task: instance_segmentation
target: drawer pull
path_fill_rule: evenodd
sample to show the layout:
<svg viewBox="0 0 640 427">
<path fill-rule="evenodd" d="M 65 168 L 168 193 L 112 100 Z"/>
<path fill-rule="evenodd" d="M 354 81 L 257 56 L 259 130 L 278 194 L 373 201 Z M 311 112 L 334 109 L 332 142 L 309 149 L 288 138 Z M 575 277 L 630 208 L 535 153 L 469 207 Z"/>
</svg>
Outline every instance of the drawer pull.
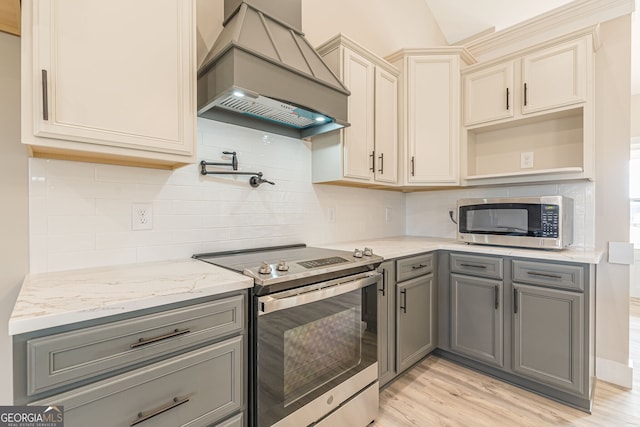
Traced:
<svg viewBox="0 0 640 427">
<path fill-rule="evenodd" d="M 190 401 L 190 395 L 183 398 L 176 397 L 170 402 L 158 407 L 158 408 L 151 410 L 146 413 L 142 412 L 139 413 L 137 418 L 130 422 L 130 426 L 133 426 L 148 420 L 151 418 L 161 414 L 174 408 L 186 403 Z"/>
<path fill-rule="evenodd" d="M 41 70 L 42 86 L 42 91 L 43 113 L 43 120 L 48 121 L 49 117 L 48 116 L 48 81 L 47 70 L 43 69 Z"/>
<path fill-rule="evenodd" d="M 418 265 L 414 265 L 410 268 L 412 268 L 412 270 L 416 270 L 424 268 L 430 266 L 427 264 L 420 264 Z"/>
<path fill-rule="evenodd" d="M 556 279 L 562 279 L 562 276 L 557 275 L 553 274 L 545 273 L 541 273 L 529 271 L 528 270 L 527 274 L 533 276 Z"/>
<path fill-rule="evenodd" d="M 136 342 L 131 344 L 129 348 L 136 348 L 167 339 L 183 335 L 190 333 L 192 331 L 189 329 L 182 329 L 184 330 L 175 329 L 174 331 L 160 336 L 149 338 L 141 338 Z"/>
<path fill-rule="evenodd" d="M 488 267 L 485 265 L 479 265 L 473 264 L 461 263 L 460 266 L 470 268 L 486 269 Z"/>
<path fill-rule="evenodd" d="M 407 310 L 407 300 L 406 289 L 404 289 L 400 292 L 403 297 L 404 305 L 400 305 L 400 309 L 406 314 Z"/>
</svg>

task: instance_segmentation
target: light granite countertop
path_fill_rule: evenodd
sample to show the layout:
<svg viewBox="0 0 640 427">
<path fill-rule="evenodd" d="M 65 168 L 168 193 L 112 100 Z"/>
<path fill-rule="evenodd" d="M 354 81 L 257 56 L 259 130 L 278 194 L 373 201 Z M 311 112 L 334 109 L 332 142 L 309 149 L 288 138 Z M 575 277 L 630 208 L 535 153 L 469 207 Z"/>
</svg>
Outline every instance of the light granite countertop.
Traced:
<svg viewBox="0 0 640 427">
<path fill-rule="evenodd" d="M 157 262 L 152 262 L 35 274 L 28 274 L 25 278 L 9 321 L 9 335 L 15 335 L 63 325 L 115 315 L 167 304 L 249 288 L 253 286 L 253 279 L 234 272 L 193 259 L 185 259 Z"/>
<path fill-rule="evenodd" d="M 15 335 L 44 329 L 153 307 L 253 287 L 253 279 L 195 259 L 184 259 L 44 273 L 26 275 L 9 322 L 9 335 Z M 348 251 L 358 248 L 371 247 L 376 254 L 388 259 L 397 258 L 437 250 L 445 250 L 594 264 L 599 263 L 603 255 L 602 250 L 572 248 L 560 251 L 534 250 L 478 245 L 469 245 L 450 239 L 403 236 L 316 245 L 308 245 Z"/>
<path fill-rule="evenodd" d="M 332 249 L 352 251 L 356 248 L 362 249 L 369 246 L 375 254 L 387 259 L 397 258 L 437 250 L 443 250 L 516 257 L 594 264 L 598 264 L 602 260 L 603 251 L 598 249 L 570 248 L 562 250 L 548 250 L 515 248 L 461 243 L 453 239 L 406 236 L 361 240 L 317 245 L 318 246 Z"/>
</svg>

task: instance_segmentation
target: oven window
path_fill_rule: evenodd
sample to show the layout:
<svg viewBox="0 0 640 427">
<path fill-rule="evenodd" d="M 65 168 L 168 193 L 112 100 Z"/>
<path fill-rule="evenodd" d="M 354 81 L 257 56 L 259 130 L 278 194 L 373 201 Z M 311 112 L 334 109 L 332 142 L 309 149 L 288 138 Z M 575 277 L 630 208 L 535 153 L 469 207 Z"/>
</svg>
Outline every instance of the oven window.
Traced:
<svg viewBox="0 0 640 427">
<path fill-rule="evenodd" d="M 306 304 L 291 307 L 260 315 L 256 319 L 256 393 L 258 426 L 269 426 L 279 421 L 333 388 L 338 386 L 377 362 L 377 320 L 376 285 L 367 287 Z"/>
<path fill-rule="evenodd" d="M 360 325 L 360 307 L 354 307 L 303 325 L 284 331 L 284 405 L 287 406 L 304 396 L 358 365 L 361 358 Z"/>
</svg>

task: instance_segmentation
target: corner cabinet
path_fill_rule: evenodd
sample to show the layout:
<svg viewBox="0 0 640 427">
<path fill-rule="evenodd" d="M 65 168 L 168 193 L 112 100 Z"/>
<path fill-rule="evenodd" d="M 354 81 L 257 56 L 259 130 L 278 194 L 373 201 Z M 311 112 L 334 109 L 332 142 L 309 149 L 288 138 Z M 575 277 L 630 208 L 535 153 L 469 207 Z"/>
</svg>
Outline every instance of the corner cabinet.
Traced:
<svg viewBox="0 0 640 427">
<path fill-rule="evenodd" d="M 588 29 L 581 33 L 558 39 L 481 64 L 469 67 L 462 71 L 463 89 L 463 121 L 461 150 L 462 184 L 469 185 L 501 184 L 582 179 L 592 179 L 594 175 L 594 65 L 595 29 Z"/>
<path fill-rule="evenodd" d="M 22 142 L 28 146 L 33 156 L 165 168 L 171 168 L 195 162 L 195 2 L 190 0 L 136 1 L 117 0 L 108 2 L 93 0 L 27 0 L 22 2 Z"/>
<path fill-rule="evenodd" d="M 413 186 L 455 186 L 460 184 L 459 172 L 460 76 L 461 63 L 471 62 L 470 57 L 463 48 L 435 48 L 433 49 L 411 49 L 398 51 L 386 59 L 400 70 L 399 112 L 401 157 L 400 164 L 403 185 L 408 187 Z"/>
<path fill-rule="evenodd" d="M 398 71 L 384 60 L 343 35 L 339 34 L 316 49 L 351 92 L 348 101 L 348 118 L 350 126 L 335 132 L 314 136 L 312 144 L 313 167 L 312 178 L 313 183 L 331 182 L 368 185 L 395 185 L 397 181 L 397 99 Z"/>
</svg>

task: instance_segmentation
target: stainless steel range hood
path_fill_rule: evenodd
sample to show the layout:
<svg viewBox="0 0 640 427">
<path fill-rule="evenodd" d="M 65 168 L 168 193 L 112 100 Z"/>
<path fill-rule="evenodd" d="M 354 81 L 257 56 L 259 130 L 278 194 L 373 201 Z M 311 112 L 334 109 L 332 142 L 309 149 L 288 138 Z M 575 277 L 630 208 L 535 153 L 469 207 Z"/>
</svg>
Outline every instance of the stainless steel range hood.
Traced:
<svg viewBox="0 0 640 427">
<path fill-rule="evenodd" d="M 224 0 L 225 15 L 224 28 L 198 72 L 198 116 L 297 138 L 302 138 L 338 129 L 347 126 L 347 98 L 350 93 L 307 41 L 301 31 L 301 0 Z"/>
</svg>

